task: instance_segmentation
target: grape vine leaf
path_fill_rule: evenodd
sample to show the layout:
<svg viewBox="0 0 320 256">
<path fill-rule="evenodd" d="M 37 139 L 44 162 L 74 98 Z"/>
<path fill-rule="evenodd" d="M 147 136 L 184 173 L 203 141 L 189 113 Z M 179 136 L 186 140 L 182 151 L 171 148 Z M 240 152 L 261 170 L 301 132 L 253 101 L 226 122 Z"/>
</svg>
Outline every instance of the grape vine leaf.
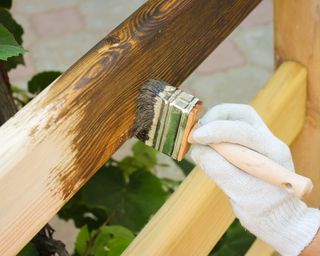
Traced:
<svg viewBox="0 0 320 256">
<path fill-rule="evenodd" d="M 76 251 L 78 255 L 82 256 L 86 255 L 101 256 L 119 256 L 126 248 L 131 242 L 134 238 L 134 234 L 129 230 L 124 227 L 115 225 L 108 226 L 104 225 L 97 230 L 92 230 L 91 235 L 87 227 L 87 226 L 82 227 L 77 237 L 76 244 Z"/>
<path fill-rule="evenodd" d="M 82 191 L 82 199 L 84 204 L 90 208 L 100 208 L 105 209 L 111 219 L 110 223 L 122 225 L 137 233 L 148 221 L 151 215 L 153 215 L 161 206 L 165 201 L 167 197 L 167 193 L 163 188 L 160 179 L 148 171 L 140 170 L 132 173 L 127 181 L 123 173 L 118 167 L 110 167 L 98 172 L 87 184 Z"/>
<path fill-rule="evenodd" d="M 106 212 L 104 209 L 96 208 L 91 208 L 89 209 L 81 200 L 81 192 L 79 192 L 58 212 L 58 216 L 63 219 L 66 220 L 73 219 L 74 223 L 77 228 L 81 228 L 82 226 L 87 225 L 90 230 L 95 229 L 101 226 L 108 217 Z"/>
<path fill-rule="evenodd" d="M 24 53 L 25 51 L 16 41 L 14 37 L 4 26 L 0 24 L 0 60 L 6 60 L 10 57 L 14 56 L 18 56 L 20 54 Z"/>
<path fill-rule="evenodd" d="M 76 252 L 80 255 L 85 255 L 86 250 L 87 246 L 87 240 L 88 242 L 91 238 L 89 230 L 87 226 L 88 225 L 84 225 L 80 230 L 77 236 L 75 243 L 75 248 Z"/>
<path fill-rule="evenodd" d="M 133 155 L 135 159 L 136 162 L 139 163 L 140 167 L 144 169 L 152 169 L 157 163 L 157 152 L 154 148 L 147 146 L 143 143 L 139 141 L 133 145 L 132 149 Z"/>
<path fill-rule="evenodd" d="M 49 85 L 57 78 L 61 75 L 61 72 L 57 71 L 44 71 L 34 75 L 28 83 L 28 90 L 30 93 L 37 94 L 39 93 Z"/>
<path fill-rule="evenodd" d="M 16 42 L 21 46 L 23 41 L 22 37 L 23 33 L 23 29 L 20 24 L 19 24 L 14 20 L 12 16 L 8 10 L 4 8 L 0 8 L 0 24 L 4 26 L 14 37 Z M 15 68 L 16 68 L 16 66 L 20 64 L 24 64 L 23 54 L 20 54 L 16 56 L 13 56 L 7 59 L 6 66 L 8 70 Z"/>
<path fill-rule="evenodd" d="M 114 225 L 112 226 L 105 226 L 100 228 L 99 233 L 95 241 L 92 252 L 92 255 L 99 256 L 119 256 L 126 248 L 134 238 L 134 234 L 129 230 L 121 226 Z"/>
<path fill-rule="evenodd" d="M 119 162 L 119 166 L 126 174 L 130 174 L 140 169 L 147 170 L 151 170 L 156 166 L 157 162 L 157 151 L 154 149 L 150 147 L 139 141 L 137 141 L 133 146 L 132 148 L 133 156 L 128 156 L 123 159 Z"/>
</svg>

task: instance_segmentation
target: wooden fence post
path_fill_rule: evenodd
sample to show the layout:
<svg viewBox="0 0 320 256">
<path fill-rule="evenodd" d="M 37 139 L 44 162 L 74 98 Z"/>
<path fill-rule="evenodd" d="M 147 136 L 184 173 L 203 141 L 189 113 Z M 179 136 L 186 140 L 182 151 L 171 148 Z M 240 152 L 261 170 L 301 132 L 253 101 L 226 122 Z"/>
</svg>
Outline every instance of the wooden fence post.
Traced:
<svg viewBox="0 0 320 256">
<path fill-rule="evenodd" d="M 278 65 L 284 61 L 291 60 L 301 63 L 307 68 L 308 78 L 307 114 L 304 128 L 291 147 L 293 153 L 296 169 L 302 171 L 300 173 L 313 179 L 314 187 L 313 193 L 308 201 L 311 206 L 320 207 L 320 108 L 320 0 L 274 0 L 275 10 L 275 42 L 276 60 Z"/>
</svg>

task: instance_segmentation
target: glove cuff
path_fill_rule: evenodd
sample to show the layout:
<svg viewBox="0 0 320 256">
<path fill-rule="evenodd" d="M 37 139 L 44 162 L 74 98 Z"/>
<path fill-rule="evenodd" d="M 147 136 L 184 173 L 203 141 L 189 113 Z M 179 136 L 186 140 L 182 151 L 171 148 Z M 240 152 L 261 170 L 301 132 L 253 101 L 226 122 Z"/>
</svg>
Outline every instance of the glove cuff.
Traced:
<svg viewBox="0 0 320 256">
<path fill-rule="evenodd" d="M 309 208 L 301 201 L 295 198 L 291 198 L 277 207 L 263 213 L 263 216 L 251 216 L 251 218 L 246 217 L 246 223 L 243 223 L 251 232 L 270 245 L 282 255 L 287 256 L 294 256 L 298 255 L 311 243 L 318 231 L 320 226 L 320 211 L 317 209 Z M 249 220 L 256 219 L 255 223 L 249 222 Z"/>
<path fill-rule="evenodd" d="M 288 256 L 294 256 L 298 255 L 311 243 L 318 231 L 320 226 L 320 213 L 318 209 L 302 207 L 298 207 L 293 204 L 287 208 L 291 211 L 295 210 L 294 214 L 288 219 L 283 219 L 282 226 L 278 231 L 281 238 L 277 241 L 273 241 L 274 247 L 281 255 Z M 286 216 L 291 216 L 289 215 L 284 215 L 280 211 L 279 215 Z M 278 232 L 275 229 L 274 232 Z M 289 208 L 294 207 L 291 209 Z"/>
</svg>

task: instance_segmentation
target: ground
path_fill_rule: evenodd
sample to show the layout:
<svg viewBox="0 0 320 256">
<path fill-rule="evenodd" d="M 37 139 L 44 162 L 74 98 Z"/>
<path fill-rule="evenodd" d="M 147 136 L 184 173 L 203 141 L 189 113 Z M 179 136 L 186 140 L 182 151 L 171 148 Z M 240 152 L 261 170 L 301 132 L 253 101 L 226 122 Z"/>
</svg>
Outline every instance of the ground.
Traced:
<svg viewBox="0 0 320 256">
<path fill-rule="evenodd" d="M 22 66 L 10 72 L 10 79 L 14 84 L 25 87 L 28 80 L 37 72 L 48 70 L 64 71 L 94 45 L 142 4 L 143 0 L 25 0 L 15 0 L 13 6 L 13 15 L 23 26 L 25 31 L 24 40 L 24 45 L 28 52 L 26 56 L 26 66 Z M 203 100 L 206 108 L 223 102 L 248 103 L 256 93 L 270 77 L 273 71 L 273 28 L 272 17 L 273 9 L 272 0 L 264 0 L 241 24 L 197 69 L 183 84 L 182 88 Z M 68 249 L 72 250 L 76 232 L 69 223 L 69 229 L 55 217 L 51 222 L 57 231 L 56 236 L 67 243 Z M 120 157 L 129 153 L 130 141 L 117 152 L 116 157 Z M 175 176 L 179 180 L 180 175 L 172 171 L 158 170 L 163 175 Z M 165 162 L 169 160 L 165 157 L 161 157 L 160 161 Z"/>
</svg>

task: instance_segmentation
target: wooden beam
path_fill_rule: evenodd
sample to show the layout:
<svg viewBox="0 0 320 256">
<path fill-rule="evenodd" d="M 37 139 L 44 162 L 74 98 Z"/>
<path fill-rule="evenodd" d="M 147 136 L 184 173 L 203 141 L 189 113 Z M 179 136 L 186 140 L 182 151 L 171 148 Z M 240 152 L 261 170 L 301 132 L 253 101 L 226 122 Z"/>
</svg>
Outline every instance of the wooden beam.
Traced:
<svg viewBox="0 0 320 256">
<path fill-rule="evenodd" d="M 320 156 L 319 158 L 320 147 L 320 71 L 320 0 L 275 0 L 275 43 L 276 59 L 279 66 L 283 61 L 292 60 L 301 63 L 308 69 L 308 87 L 307 114 L 305 126 L 298 138 L 291 146 L 296 167 L 302 174 L 311 178 L 314 184 L 314 189 L 309 201 L 309 204 L 315 207 L 320 207 Z"/>
<path fill-rule="evenodd" d="M 135 103 L 139 88 L 148 78 L 161 79 L 178 86 L 234 29 L 261 0 L 150 0 L 101 41 L 36 98 L 3 126 L 0 131 L 0 255 L 16 254 L 33 236 L 99 168 L 103 165 L 122 143 L 132 135 L 132 127 L 135 116 Z"/>
<path fill-rule="evenodd" d="M 245 255 L 246 256 L 258 256 L 256 255 L 263 256 L 272 256 L 274 253 L 274 249 L 270 246 L 262 241 L 258 239 L 253 243 L 253 244 Z"/>
<path fill-rule="evenodd" d="M 195 168 L 178 189 L 151 220 L 127 249 L 123 255 L 155 256 L 159 255 L 207 255 L 218 241 L 235 218 L 228 199 L 224 194 L 199 168 Z M 280 138 L 288 144 L 291 144 L 302 127 L 304 122 L 305 114 L 306 92 L 306 71 L 301 65 L 291 62 L 286 62 L 280 66 L 272 78 L 267 84 L 257 95 L 252 104 L 262 117 L 273 132 Z"/>
</svg>

